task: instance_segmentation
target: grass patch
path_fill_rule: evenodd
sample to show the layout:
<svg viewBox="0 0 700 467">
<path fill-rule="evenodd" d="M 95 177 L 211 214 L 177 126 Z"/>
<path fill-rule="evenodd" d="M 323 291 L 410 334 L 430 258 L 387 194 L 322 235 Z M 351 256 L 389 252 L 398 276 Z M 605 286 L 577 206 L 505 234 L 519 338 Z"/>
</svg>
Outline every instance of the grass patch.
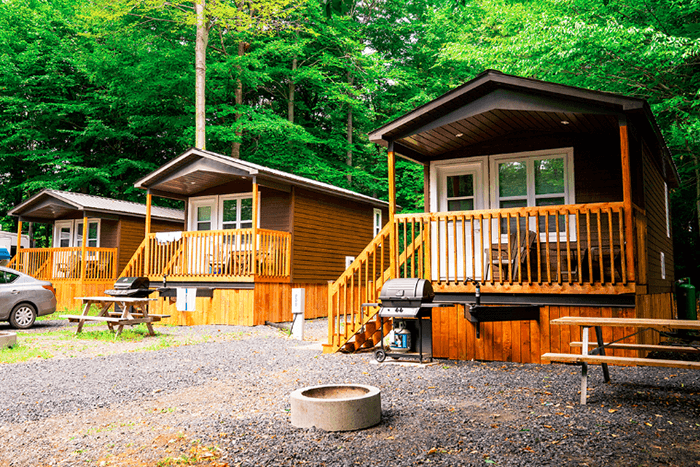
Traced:
<svg viewBox="0 0 700 467">
<path fill-rule="evenodd" d="M 64 318 L 60 318 L 60 315 L 69 314 L 78 315 L 82 315 L 82 307 L 76 307 L 78 308 L 70 309 L 58 310 L 52 314 L 41 316 L 36 318 L 36 321 L 57 320 L 61 320 Z M 88 313 L 89 316 L 96 316 L 99 311 L 97 307 L 93 305 L 90 309 Z"/>
<path fill-rule="evenodd" d="M 54 357 L 48 351 L 40 350 L 19 343 L 11 347 L 7 347 L 0 350 L 0 363 L 16 363 L 23 362 L 35 358 L 41 358 L 46 359 Z"/>
<path fill-rule="evenodd" d="M 138 342 L 143 340 L 148 334 L 148 330 L 144 323 L 138 325 L 125 328 L 117 338 L 116 332 L 108 330 L 93 330 L 83 331 L 74 337 L 75 339 L 86 340 L 97 340 L 107 342 L 122 342 L 126 341 L 133 342 Z M 62 331 L 66 333 L 71 331 Z"/>
</svg>

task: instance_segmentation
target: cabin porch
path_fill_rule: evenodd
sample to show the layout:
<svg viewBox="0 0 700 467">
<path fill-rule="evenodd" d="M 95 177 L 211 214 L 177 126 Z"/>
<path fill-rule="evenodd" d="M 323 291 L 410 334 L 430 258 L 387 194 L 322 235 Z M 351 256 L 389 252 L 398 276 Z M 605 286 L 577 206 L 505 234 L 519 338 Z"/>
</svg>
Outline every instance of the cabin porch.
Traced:
<svg viewBox="0 0 700 467">
<path fill-rule="evenodd" d="M 75 247 L 65 247 L 63 248 L 33 248 L 21 249 L 13 258 L 7 266 L 39 279 L 52 282 L 56 291 L 57 305 L 57 310 L 68 310 L 76 308 L 81 304 L 73 298 L 77 296 L 98 295 L 112 287 L 117 277 L 117 248 Z"/>
</svg>

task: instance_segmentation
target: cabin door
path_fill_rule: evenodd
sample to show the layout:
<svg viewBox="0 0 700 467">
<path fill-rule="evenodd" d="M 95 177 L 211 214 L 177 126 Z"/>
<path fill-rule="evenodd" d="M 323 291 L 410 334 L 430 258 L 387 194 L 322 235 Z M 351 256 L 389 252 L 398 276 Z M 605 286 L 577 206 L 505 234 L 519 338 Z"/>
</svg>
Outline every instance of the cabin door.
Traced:
<svg viewBox="0 0 700 467">
<path fill-rule="evenodd" d="M 212 269 L 211 261 L 215 256 L 214 248 L 215 244 L 215 239 L 211 236 L 206 234 L 201 236 L 194 236 L 189 239 L 187 246 L 189 262 L 188 267 L 188 271 L 193 274 L 209 274 Z M 201 198 L 190 201 L 189 221 L 188 230 L 201 232 L 206 231 L 215 230 L 219 229 L 217 211 L 218 205 L 216 197 L 209 197 L 205 198 Z"/>
<path fill-rule="evenodd" d="M 454 213 L 456 218 L 436 222 L 432 222 L 432 270 L 433 280 L 463 282 L 469 279 L 481 279 L 481 266 L 483 259 L 483 248 L 481 244 L 481 222 L 467 219 L 464 215 L 471 211 L 483 209 L 485 201 L 483 181 L 484 164 L 480 161 L 447 165 L 437 168 L 437 208 L 440 213 Z"/>
</svg>

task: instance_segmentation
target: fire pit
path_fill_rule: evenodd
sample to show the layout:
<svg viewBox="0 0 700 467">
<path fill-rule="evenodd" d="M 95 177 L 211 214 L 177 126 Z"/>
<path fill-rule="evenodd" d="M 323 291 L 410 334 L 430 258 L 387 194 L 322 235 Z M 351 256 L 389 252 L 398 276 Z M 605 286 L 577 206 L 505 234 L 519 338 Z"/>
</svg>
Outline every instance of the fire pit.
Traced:
<svg viewBox="0 0 700 467">
<path fill-rule="evenodd" d="M 299 389 L 291 393 L 291 421 L 293 426 L 300 428 L 306 428 L 315 427 L 329 431 L 347 431 L 363 429 L 376 425 L 381 421 L 381 402 L 379 389 L 374 386 L 346 384 L 318 386 Z"/>
<path fill-rule="evenodd" d="M 16 333 L 7 331 L 0 331 L 0 348 L 9 347 L 13 347 L 16 343 Z"/>
</svg>

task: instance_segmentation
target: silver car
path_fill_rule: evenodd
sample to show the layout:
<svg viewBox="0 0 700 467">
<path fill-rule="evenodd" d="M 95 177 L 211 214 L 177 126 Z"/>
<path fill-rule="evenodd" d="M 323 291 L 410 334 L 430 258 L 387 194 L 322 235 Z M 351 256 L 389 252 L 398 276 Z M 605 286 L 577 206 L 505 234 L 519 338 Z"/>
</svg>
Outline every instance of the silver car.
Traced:
<svg viewBox="0 0 700 467">
<path fill-rule="evenodd" d="M 0 321 L 9 321 L 14 328 L 25 329 L 31 327 L 34 323 L 37 316 L 47 315 L 55 312 L 57 303 L 54 289 L 51 282 L 38 280 L 30 276 L 15 270 L 0 266 Z"/>
</svg>

